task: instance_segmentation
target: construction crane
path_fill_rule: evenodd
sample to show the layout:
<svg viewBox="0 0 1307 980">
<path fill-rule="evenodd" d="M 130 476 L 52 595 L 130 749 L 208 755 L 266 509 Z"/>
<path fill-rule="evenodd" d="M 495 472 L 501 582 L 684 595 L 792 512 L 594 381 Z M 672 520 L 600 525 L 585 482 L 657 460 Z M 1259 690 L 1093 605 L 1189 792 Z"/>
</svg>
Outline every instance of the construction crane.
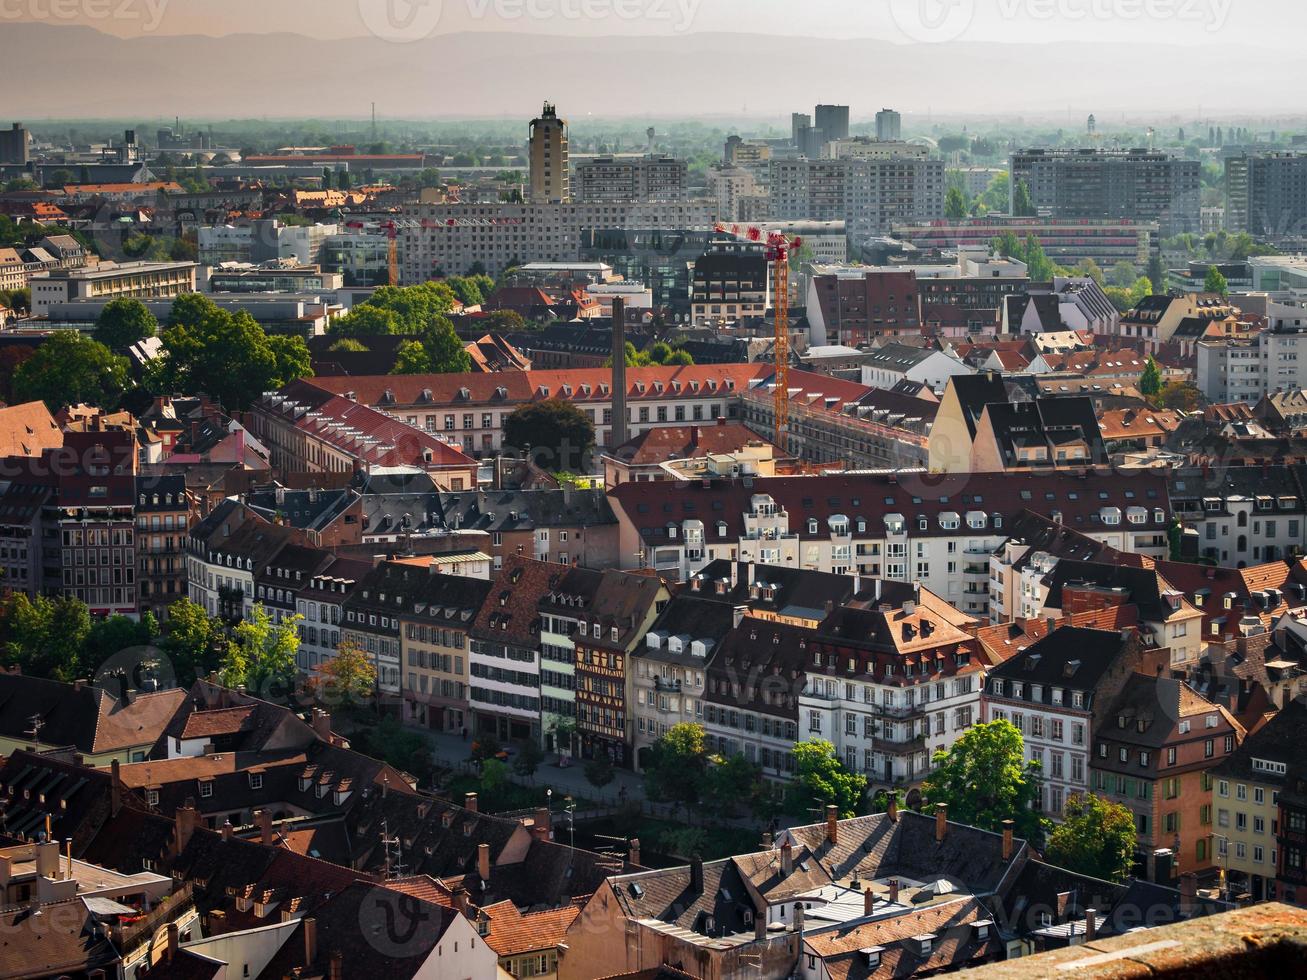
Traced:
<svg viewBox="0 0 1307 980">
<path fill-rule="evenodd" d="M 773 281 L 774 337 L 774 443 L 783 450 L 789 451 L 785 441 L 789 422 L 789 265 L 790 255 L 802 245 L 802 238 L 789 237 L 778 231 L 768 231 L 755 226 L 716 224 L 715 231 L 764 245 L 766 259 L 770 263 Z"/>
</svg>

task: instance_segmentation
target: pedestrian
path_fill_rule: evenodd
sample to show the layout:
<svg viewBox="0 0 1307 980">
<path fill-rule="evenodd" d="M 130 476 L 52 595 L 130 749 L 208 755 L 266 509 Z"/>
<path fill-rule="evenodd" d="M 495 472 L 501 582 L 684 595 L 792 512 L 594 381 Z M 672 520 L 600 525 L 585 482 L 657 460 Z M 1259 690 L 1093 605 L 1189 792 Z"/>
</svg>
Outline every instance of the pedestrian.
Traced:
<svg viewBox="0 0 1307 980">
<path fill-rule="evenodd" d="M 461 735 L 462 741 L 466 742 L 467 738 L 467 729 L 465 725 L 461 729 Z"/>
</svg>

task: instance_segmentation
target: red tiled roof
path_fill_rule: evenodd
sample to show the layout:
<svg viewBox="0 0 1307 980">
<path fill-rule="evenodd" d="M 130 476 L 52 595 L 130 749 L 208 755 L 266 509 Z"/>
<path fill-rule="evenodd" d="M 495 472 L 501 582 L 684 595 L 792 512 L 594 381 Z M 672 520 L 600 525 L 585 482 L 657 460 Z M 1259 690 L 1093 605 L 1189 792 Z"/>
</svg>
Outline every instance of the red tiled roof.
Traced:
<svg viewBox="0 0 1307 980">
<path fill-rule="evenodd" d="M 488 945 L 501 957 L 511 956 L 556 948 L 563 940 L 567 930 L 581 912 L 577 905 L 568 905 L 561 908 L 523 914 L 512 902 L 504 901 L 487 907 L 484 911 L 490 919 L 490 930 L 485 938 Z"/>
<path fill-rule="evenodd" d="M 612 453 L 631 465 L 643 465 L 661 463 L 670 460 L 719 453 L 736 452 L 751 443 L 767 442 L 742 423 L 722 421 L 715 424 L 684 426 L 671 426 L 649 429 L 627 442 Z"/>
</svg>

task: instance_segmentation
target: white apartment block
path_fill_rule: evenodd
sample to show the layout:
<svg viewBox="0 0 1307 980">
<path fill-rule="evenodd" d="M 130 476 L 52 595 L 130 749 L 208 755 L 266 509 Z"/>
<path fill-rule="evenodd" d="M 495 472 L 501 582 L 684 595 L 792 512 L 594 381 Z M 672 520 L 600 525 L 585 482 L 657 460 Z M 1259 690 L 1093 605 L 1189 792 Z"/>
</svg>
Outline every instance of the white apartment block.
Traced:
<svg viewBox="0 0 1307 980">
<path fill-rule="evenodd" d="M 494 276 L 515 261 L 579 261 L 583 230 L 594 228 L 635 228 L 659 230 L 711 230 L 714 221 L 715 203 L 707 198 L 678 201 L 645 203 L 602 202 L 551 204 L 424 204 L 406 206 L 399 222 L 398 251 L 402 284 L 420 283 L 441 274 L 461 274 L 478 265 Z"/>
<path fill-rule="evenodd" d="M 904 159 L 900 158 L 865 160 L 843 158 L 812 160 L 772 160 L 770 186 L 772 220 L 844 220 L 851 237 L 889 233 L 893 224 L 930 221 L 942 217 L 946 184 L 943 161 Z"/>
</svg>

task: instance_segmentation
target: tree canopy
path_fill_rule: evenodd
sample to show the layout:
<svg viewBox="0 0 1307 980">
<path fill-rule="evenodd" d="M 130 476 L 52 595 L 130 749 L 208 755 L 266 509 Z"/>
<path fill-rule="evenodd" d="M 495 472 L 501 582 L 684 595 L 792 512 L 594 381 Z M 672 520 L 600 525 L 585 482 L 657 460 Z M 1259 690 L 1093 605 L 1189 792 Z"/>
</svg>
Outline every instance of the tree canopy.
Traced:
<svg viewBox="0 0 1307 980">
<path fill-rule="evenodd" d="M 249 615 L 235 626 L 221 666 L 221 675 L 224 686 L 231 687 L 244 686 L 257 696 L 274 701 L 284 699 L 293 689 L 296 668 L 295 657 L 300 643 L 298 625 L 304 618 L 296 614 L 276 624 L 261 604 L 255 604 Z"/>
<path fill-rule="evenodd" d="M 558 398 L 552 398 L 520 406 L 505 418 L 503 426 L 504 446 L 528 453 L 539 465 L 552 470 L 582 471 L 588 456 L 595 443 L 594 425 L 589 416 L 571 402 Z"/>
<path fill-rule="evenodd" d="M 674 725 L 650 747 L 643 765 L 646 794 L 650 799 L 692 806 L 699 802 L 707 766 L 704 729 L 701 725 L 690 723 L 679 723 Z"/>
<path fill-rule="evenodd" d="M 189 394 L 204 392 L 214 396 L 227 410 L 245 409 L 265 391 L 273 390 L 299 378 L 311 375 L 311 357 L 302 337 L 271 336 L 245 311 L 234 314 L 218 307 L 210 298 L 197 293 L 180 295 L 173 304 L 163 336 L 164 356 L 152 370 L 151 387 L 161 391 L 177 391 Z"/>
<path fill-rule="evenodd" d="M 866 776 L 847 770 L 836 756 L 834 746 L 827 740 L 811 740 L 796 743 L 793 750 L 794 764 L 794 778 L 786 789 L 785 803 L 786 811 L 796 816 L 806 816 L 814 808 L 833 804 L 838 807 L 841 818 L 855 816 L 862 803 L 867 784 Z"/>
<path fill-rule="evenodd" d="M 155 336 L 159 323 L 146 306 L 138 299 L 127 297 L 118 297 L 106 304 L 98 318 L 92 335 L 93 339 L 114 351 L 120 351 L 145 338 Z"/>
<path fill-rule="evenodd" d="M 110 409 L 116 407 L 128 385 L 128 361 L 115 354 L 102 344 L 73 330 L 60 330 L 39 346 L 34 354 L 14 370 L 11 383 L 16 401 L 42 400 L 53 411 L 70 404 L 85 403 Z"/>
<path fill-rule="evenodd" d="M 1228 295 L 1228 281 L 1217 266 L 1211 265 L 1207 271 L 1204 282 L 1204 292 L 1217 294 L 1224 298 Z"/>
<path fill-rule="evenodd" d="M 1147 397 L 1157 395 L 1162 389 L 1162 380 L 1159 366 L 1150 353 L 1147 359 L 1142 373 L 1140 377 L 1139 386 L 1140 393 Z"/>
<path fill-rule="evenodd" d="M 925 800 L 948 805 L 949 819 L 998 832 L 1004 819 L 1013 819 L 1017 834 L 1038 847 L 1042 845 L 1046 822 L 1038 810 L 1041 777 L 1039 763 L 1024 761 L 1024 740 L 1019 730 L 1005 719 L 970 727 L 949 749 L 936 752 L 934 759 L 935 768 L 922 786 Z"/>
<path fill-rule="evenodd" d="M 1029 217 L 1035 215 L 1035 208 L 1032 202 L 1027 184 L 1023 181 L 1018 181 L 1013 191 L 1012 206 L 1012 215 L 1019 217 Z"/>
<path fill-rule="evenodd" d="M 316 691 L 319 700 L 331 705 L 350 706 L 370 701 L 374 693 L 377 675 L 367 652 L 354 641 L 346 639 L 339 644 L 335 655 L 319 666 L 320 679 Z"/>
<path fill-rule="evenodd" d="M 1045 856 L 1048 862 L 1078 873 L 1114 882 L 1124 880 L 1131 871 L 1136 841 L 1136 832 L 1133 815 L 1127 807 L 1090 793 L 1072 795 L 1066 802 L 1062 822 L 1052 831 Z"/>
<path fill-rule="evenodd" d="M 89 613 L 85 604 L 71 596 L 49 597 L 41 595 L 32 598 L 21 592 L 15 592 L 0 609 L 0 656 L 6 666 L 19 666 L 25 674 L 68 682 L 87 676 L 89 664 L 84 660 L 86 642 L 91 630 Z"/>
</svg>

